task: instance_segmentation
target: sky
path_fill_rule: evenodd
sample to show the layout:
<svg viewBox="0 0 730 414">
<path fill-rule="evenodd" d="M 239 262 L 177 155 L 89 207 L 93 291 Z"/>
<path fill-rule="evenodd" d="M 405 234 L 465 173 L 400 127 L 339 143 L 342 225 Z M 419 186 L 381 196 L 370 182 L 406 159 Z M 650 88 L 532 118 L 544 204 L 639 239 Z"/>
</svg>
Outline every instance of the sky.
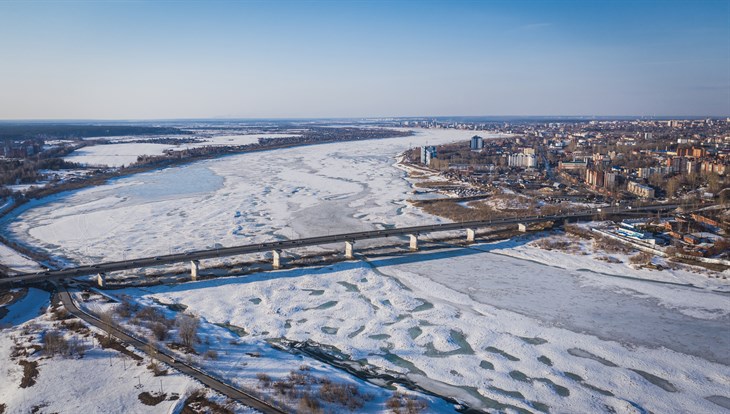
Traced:
<svg viewBox="0 0 730 414">
<path fill-rule="evenodd" d="M 110 1 L 0 1 L 0 119 L 168 119 L 191 118 L 353 118 L 368 117 L 545 115 L 730 116 L 730 1 L 619 0 L 527 1 Z"/>
</svg>

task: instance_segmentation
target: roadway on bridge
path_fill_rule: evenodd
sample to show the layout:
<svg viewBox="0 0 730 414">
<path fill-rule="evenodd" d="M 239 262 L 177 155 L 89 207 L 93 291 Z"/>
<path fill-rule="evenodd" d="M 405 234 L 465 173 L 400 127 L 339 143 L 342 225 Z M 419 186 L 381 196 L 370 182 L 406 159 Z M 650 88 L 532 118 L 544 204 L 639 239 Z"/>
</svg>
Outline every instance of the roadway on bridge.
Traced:
<svg viewBox="0 0 730 414">
<path fill-rule="evenodd" d="M 613 207 L 584 210 L 555 215 L 541 216 L 515 217 L 487 220 L 437 224 L 366 231 L 262 243 L 204 250 L 111 262 L 101 263 L 57 270 L 49 270 L 44 272 L 19 274 L 11 277 L 0 279 L 0 284 L 17 283 L 29 283 L 125 270 L 173 264 L 191 261 L 225 257 L 278 250 L 282 250 L 342 242 L 402 236 L 414 234 L 459 230 L 470 228 L 475 229 L 521 223 L 525 224 L 546 221 L 556 221 L 570 219 L 589 218 L 601 214 L 614 214 L 672 210 L 680 206 L 673 204 L 661 204 L 663 205 Z"/>
</svg>

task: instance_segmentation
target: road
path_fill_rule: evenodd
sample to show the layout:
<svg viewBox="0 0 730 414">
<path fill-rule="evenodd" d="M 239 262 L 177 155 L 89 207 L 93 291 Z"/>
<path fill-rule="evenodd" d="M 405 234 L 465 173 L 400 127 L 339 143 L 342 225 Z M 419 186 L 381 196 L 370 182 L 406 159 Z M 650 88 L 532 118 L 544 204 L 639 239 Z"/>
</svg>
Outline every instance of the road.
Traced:
<svg viewBox="0 0 730 414">
<path fill-rule="evenodd" d="M 546 221 L 558 221 L 568 219 L 590 218 L 600 214 L 617 214 L 629 212 L 633 213 L 663 210 L 672 210 L 680 206 L 675 204 L 661 204 L 663 205 L 609 207 L 601 209 L 590 209 L 555 215 L 519 217 L 463 222 L 426 225 L 348 233 L 237 246 L 195 251 L 183 253 L 102 263 L 36 273 L 27 273 L 0 279 L 0 284 L 17 283 L 29 283 L 118 271 L 172 264 L 192 261 L 295 248 L 336 243 L 340 242 L 382 238 L 443 231 L 458 230 L 470 228 L 474 229 L 520 223 L 530 223 Z"/>
<path fill-rule="evenodd" d="M 134 337 L 114 327 L 110 328 L 99 319 L 77 307 L 70 294 L 65 288 L 60 287 L 58 295 L 66 310 L 73 315 L 98 328 L 107 331 L 111 328 L 111 333 L 116 339 L 133 346 L 141 352 L 166 364 L 182 373 L 190 376 L 196 379 L 206 386 L 230 398 L 266 414 L 284 414 L 285 412 L 255 397 L 214 378 L 200 370 L 177 360 L 157 349 L 152 352 L 148 342 Z"/>
</svg>

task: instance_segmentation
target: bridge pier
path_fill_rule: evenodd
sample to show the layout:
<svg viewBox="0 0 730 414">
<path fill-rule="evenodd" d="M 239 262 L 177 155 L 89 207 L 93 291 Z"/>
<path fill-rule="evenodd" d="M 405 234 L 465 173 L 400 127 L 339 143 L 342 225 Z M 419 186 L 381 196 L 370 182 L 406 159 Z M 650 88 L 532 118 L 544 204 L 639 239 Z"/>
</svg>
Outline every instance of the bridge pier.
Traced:
<svg viewBox="0 0 730 414">
<path fill-rule="evenodd" d="M 471 228 L 466 228 L 466 242 L 469 243 L 474 243 L 475 239 L 475 230 Z"/>
<path fill-rule="evenodd" d="M 279 250 L 272 250 L 272 256 L 273 260 L 272 267 L 275 269 L 280 269 L 281 265 L 281 251 Z"/>
<path fill-rule="evenodd" d="M 518 223 L 518 231 L 521 232 L 526 233 L 527 231 L 527 225 L 523 223 Z"/>
<path fill-rule="evenodd" d="M 417 251 L 418 249 L 418 241 L 417 234 L 409 234 L 408 236 L 410 240 L 409 243 L 409 247 L 410 251 Z"/>
<path fill-rule="evenodd" d="M 197 280 L 200 268 L 200 262 L 197 260 L 193 260 L 190 262 L 191 268 L 191 278 L 194 282 L 195 281 Z"/>
<path fill-rule="evenodd" d="M 97 274 L 97 279 L 96 277 L 97 285 L 100 287 L 104 287 L 104 286 L 106 282 L 106 274 L 101 272 Z"/>
<path fill-rule="evenodd" d="M 345 258 L 348 259 L 353 259 L 354 257 L 354 253 L 353 255 L 354 249 L 354 241 L 345 241 Z"/>
</svg>

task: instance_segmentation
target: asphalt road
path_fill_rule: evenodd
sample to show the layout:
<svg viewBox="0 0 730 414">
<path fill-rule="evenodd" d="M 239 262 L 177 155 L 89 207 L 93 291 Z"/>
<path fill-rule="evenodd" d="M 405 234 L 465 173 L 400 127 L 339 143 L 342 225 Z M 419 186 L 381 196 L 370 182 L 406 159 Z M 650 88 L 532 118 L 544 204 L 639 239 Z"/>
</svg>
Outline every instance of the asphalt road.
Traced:
<svg viewBox="0 0 730 414">
<path fill-rule="evenodd" d="M 175 359 L 168 355 L 158 350 L 151 352 L 148 342 L 134 337 L 116 328 L 111 327 L 111 333 L 116 339 L 133 346 L 138 350 L 166 364 L 182 373 L 190 376 L 196 379 L 206 386 L 230 398 L 255 409 L 265 414 L 284 414 L 285 412 L 255 397 L 210 376 L 202 371 Z M 60 288 L 59 297 L 68 312 L 90 324 L 105 331 L 109 329 L 102 321 L 78 308 L 67 290 Z"/>
<path fill-rule="evenodd" d="M 0 284 L 17 283 L 29 283 L 118 271 L 179 263 L 188 261 L 209 259 L 254 253 L 352 241 L 400 236 L 415 234 L 471 228 L 477 229 L 487 227 L 521 223 L 528 223 L 592 217 L 601 214 L 618 214 L 626 212 L 640 212 L 676 209 L 678 205 L 667 205 L 609 207 L 601 209 L 591 209 L 557 215 L 510 218 L 417 226 L 348 233 L 289 240 L 211 249 L 111 262 L 101 263 L 57 270 L 51 270 L 35 273 L 26 273 L 0 279 Z"/>
</svg>

